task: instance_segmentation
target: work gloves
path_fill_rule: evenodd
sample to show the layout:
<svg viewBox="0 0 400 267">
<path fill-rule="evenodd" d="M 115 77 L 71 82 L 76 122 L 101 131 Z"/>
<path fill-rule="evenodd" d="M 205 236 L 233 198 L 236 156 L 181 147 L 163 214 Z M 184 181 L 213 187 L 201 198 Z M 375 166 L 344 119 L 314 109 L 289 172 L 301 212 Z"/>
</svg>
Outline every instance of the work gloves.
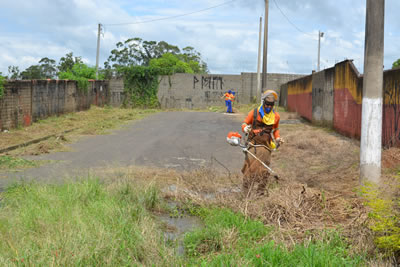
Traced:
<svg viewBox="0 0 400 267">
<path fill-rule="evenodd" d="M 244 133 L 249 134 L 251 130 L 251 126 L 249 125 L 248 125 L 243 129 Z"/>
<path fill-rule="evenodd" d="M 282 145 L 284 143 L 284 139 L 279 137 L 277 138 L 275 139 L 277 140 L 275 140 L 277 144 Z"/>
</svg>

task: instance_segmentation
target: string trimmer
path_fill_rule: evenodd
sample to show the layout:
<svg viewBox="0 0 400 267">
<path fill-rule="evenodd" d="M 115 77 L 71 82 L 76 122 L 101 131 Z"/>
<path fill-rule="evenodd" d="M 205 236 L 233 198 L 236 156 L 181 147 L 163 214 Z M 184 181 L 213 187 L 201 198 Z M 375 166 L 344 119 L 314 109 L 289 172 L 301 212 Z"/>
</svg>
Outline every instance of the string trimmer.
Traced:
<svg viewBox="0 0 400 267">
<path fill-rule="evenodd" d="M 229 144 L 233 146 L 237 146 L 241 148 L 244 153 L 248 153 L 249 154 L 255 159 L 259 162 L 272 174 L 276 177 L 278 176 L 276 172 L 275 172 L 266 164 L 251 152 L 248 150 L 248 146 L 259 147 L 263 147 L 269 150 L 270 151 L 275 151 L 278 147 L 274 149 L 272 149 L 264 145 L 254 145 L 250 143 L 247 144 L 249 145 L 242 144 L 241 139 L 242 141 L 242 136 L 237 132 L 229 132 L 227 137 L 226 139 Z"/>
</svg>

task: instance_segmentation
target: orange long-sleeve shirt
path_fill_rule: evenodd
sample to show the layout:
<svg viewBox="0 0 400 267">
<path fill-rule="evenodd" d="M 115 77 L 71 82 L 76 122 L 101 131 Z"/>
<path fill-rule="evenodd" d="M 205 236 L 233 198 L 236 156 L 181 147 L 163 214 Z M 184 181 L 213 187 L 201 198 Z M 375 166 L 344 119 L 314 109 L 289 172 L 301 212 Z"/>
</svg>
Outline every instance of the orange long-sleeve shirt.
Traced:
<svg viewBox="0 0 400 267">
<path fill-rule="evenodd" d="M 275 111 L 275 121 L 273 126 L 274 132 L 273 132 L 275 140 L 276 139 L 280 137 L 280 133 L 279 126 L 280 117 L 279 113 Z M 254 109 L 249 112 L 242 125 L 242 130 L 244 133 L 244 128 L 248 125 L 252 125 L 253 123 L 254 113 Z M 258 111 L 257 112 L 257 120 L 262 123 L 262 119 Z M 257 131 L 256 129 L 255 131 Z"/>
</svg>

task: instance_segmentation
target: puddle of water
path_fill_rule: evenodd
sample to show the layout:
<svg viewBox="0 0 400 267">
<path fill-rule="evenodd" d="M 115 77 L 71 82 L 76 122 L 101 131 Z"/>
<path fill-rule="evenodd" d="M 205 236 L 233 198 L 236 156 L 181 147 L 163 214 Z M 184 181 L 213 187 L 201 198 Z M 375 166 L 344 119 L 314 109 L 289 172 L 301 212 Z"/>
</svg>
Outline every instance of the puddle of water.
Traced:
<svg viewBox="0 0 400 267">
<path fill-rule="evenodd" d="M 187 194 L 201 197 L 208 200 L 213 200 L 216 198 L 218 194 L 225 194 L 240 193 L 242 188 L 238 187 L 233 187 L 231 188 L 219 188 L 214 192 L 198 192 L 191 190 L 183 188 L 180 188 L 181 191 Z M 174 183 L 163 190 L 161 191 L 166 192 L 173 193 L 177 193 L 178 189 L 178 188 Z"/>
<path fill-rule="evenodd" d="M 178 210 L 177 216 L 171 216 L 168 214 L 157 214 L 156 217 L 161 221 L 166 224 L 167 229 L 164 233 L 164 239 L 166 242 L 170 241 L 177 242 L 177 251 L 176 251 L 178 255 L 184 255 L 184 248 L 182 239 L 185 233 L 192 231 L 196 229 L 204 227 L 203 223 L 198 217 L 185 215 L 176 207 L 178 203 L 170 201 L 172 202 L 167 202 L 170 208 Z"/>
</svg>

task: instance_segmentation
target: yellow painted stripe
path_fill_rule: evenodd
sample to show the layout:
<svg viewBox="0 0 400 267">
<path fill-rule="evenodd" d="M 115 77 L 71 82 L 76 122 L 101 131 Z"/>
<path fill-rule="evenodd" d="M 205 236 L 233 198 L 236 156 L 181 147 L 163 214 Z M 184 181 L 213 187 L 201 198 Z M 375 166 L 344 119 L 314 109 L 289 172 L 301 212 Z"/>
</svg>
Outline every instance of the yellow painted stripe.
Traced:
<svg viewBox="0 0 400 267">
<path fill-rule="evenodd" d="M 308 76 L 306 77 L 289 83 L 288 86 L 288 95 L 296 95 L 303 94 L 312 93 L 312 76 Z"/>
<path fill-rule="evenodd" d="M 334 90 L 340 90 L 347 89 L 352 96 L 354 100 L 357 104 L 361 104 L 362 102 L 362 98 L 361 91 L 362 93 L 362 88 L 357 88 L 359 79 L 357 75 L 351 68 L 349 63 L 345 63 L 347 64 L 336 65 L 335 69 Z"/>
</svg>

